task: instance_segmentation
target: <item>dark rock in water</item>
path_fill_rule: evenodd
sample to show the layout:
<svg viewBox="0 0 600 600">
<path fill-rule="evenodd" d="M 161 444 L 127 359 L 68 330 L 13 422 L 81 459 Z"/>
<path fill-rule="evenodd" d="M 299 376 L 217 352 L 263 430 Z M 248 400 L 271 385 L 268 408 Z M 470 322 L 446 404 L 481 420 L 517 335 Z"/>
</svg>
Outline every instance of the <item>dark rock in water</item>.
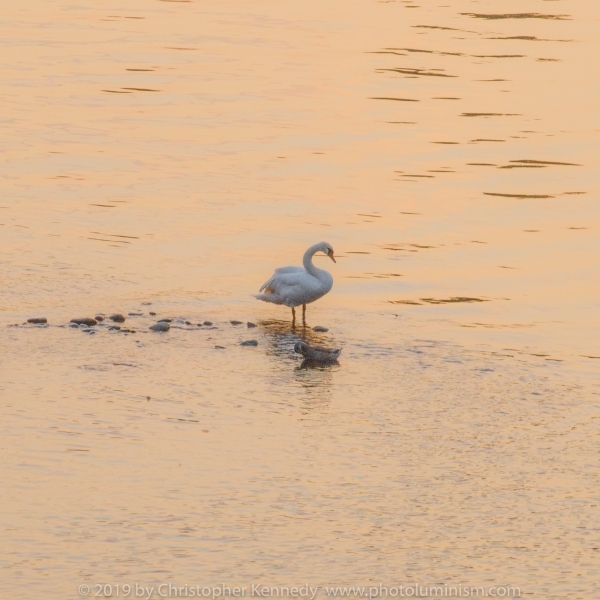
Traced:
<svg viewBox="0 0 600 600">
<path fill-rule="evenodd" d="M 149 327 L 150 331 L 161 332 L 166 332 L 170 330 L 170 326 L 168 322 L 162 321 L 160 321 Z"/>
<path fill-rule="evenodd" d="M 203 325 L 208 326 L 212 326 L 213 324 L 213 323 L 209 321 L 205 321 L 204 320 Z"/>
<path fill-rule="evenodd" d="M 328 328 L 321 326 L 315 326 L 314 328 L 313 326 L 313 331 L 318 332 L 328 332 Z"/>
<path fill-rule="evenodd" d="M 121 329 L 120 333 L 136 333 L 136 330 L 130 329 L 124 328 L 126 329 Z"/>
<path fill-rule="evenodd" d="M 82 328 L 81 331 L 87 333 L 91 334 L 95 334 L 96 332 L 95 330 L 88 328 Z"/>
<path fill-rule="evenodd" d="M 78 328 L 79 326 L 79 324 L 75 323 L 71 323 L 70 322 L 69 327 L 74 328 Z"/>
<path fill-rule="evenodd" d="M 243 323 L 240 321 L 235 320 L 231 320 L 230 323 L 235 326 L 235 325 L 239 325 Z"/>
<path fill-rule="evenodd" d="M 193 324 L 189 321 L 185 321 L 185 324 L 187 325 L 191 325 Z"/>
<path fill-rule="evenodd" d="M 171 323 L 173 319 L 165 318 L 158 321 L 160 323 L 162 322 L 167 323 Z"/>
<path fill-rule="evenodd" d="M 27 321 L 27 323 L 36 324 L 46 324 L 47 322 L 47 318 L 43 317 L 38 317 L 36 318 L 29 318 Z"/>
<path fill-rule="evenodd" d="M 99 322 L 104 321 L 104 316 L 100 314 L 96 314 L 98 315 L 95 315 L 95 320 Z"/>
<path fill-rule="evenodd" d="M 225 347 L 219 345 L 215 345 L 215 349 L 225 349 Z"/>
<path fill-rule="evenodd" d="M 118 314 L 112 314 L 109 318 L 111 321 L 119 323 L 123 323 L 125 321 L 125 317 L 121 314 L 120 314 L 116 313 Z"/>
<path fill-rule="evenodd" d="M 247 322 L 247 327 L 250 328 L 254 328 L 258 326 L 256 324 L 251 322 Z"/>
<path fill-rule="evenodd" d="M 118 331 L 122 328 L 121 327 L 117 325 L 114 325 L 109 327 L 109 331 Z"/>
<path fill-rule="evenodd" d="M 143 316 L 143 313 L 139 312 L 130 312 L 129 311 L 128 316 Z"/>
<path fill-rule="evenodd" d="M 78 325 L 94 326 L 98 323 L 95 319 L 89 318 L 74 318 L 76 319 L 71 319 L 70 323 L 74 323 Z"/>
<path fill-rule="evenodd" d="M 240 343 L 241 346 L 258 346 L 258 341 L 253 339 L 251 340 L 247 340 Z"/>
<path fill-rule="evenodd" d="M 156 316 L 157 313 L 155 312 L 151 312 L 153 311 L 149 312 L 149 315 L 152 316 Z"/>
</svg>

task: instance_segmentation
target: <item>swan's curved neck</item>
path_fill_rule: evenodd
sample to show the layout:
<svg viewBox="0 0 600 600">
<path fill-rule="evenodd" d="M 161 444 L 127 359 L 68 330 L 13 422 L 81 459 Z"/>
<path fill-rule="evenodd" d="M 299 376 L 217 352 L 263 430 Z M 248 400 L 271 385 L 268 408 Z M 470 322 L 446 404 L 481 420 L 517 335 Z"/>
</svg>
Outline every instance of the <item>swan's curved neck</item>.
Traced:
<svg viewBox="0 0 600 600">
<path fill-rule="evenodd" d="M 307 249 L 304 255 L 303 260 L 303 265 L 306 271 L 315 276 L 319 276 L 317 275 L 322 271 L 313 265 L 312 258 L 315 253 L 319 251 L 320 247 L 320 244 L 316 244 Z"/>
</svg>

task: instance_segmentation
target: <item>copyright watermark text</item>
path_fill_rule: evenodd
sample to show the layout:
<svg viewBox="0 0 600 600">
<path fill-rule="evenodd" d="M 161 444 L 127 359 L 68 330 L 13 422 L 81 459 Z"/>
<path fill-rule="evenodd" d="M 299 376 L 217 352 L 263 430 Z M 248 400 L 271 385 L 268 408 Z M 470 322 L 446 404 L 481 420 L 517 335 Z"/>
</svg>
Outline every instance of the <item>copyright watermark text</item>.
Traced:
<svg viewBox="0 0 600 600">
<path fill-rule="evenodd" d="M 198 598 L 212 600 L 222 600 L 226 598 L 296 598 L 302 600 L 315 600 L 315 598 L 351 598 L 355 600 L 364 599 L 369 600 L 391 598 L 521 598 L 520 587 L 510 586 L 477 587 L 465 585 L 423 585 L 417 584 L 385 586 L 382 584 L 370 586 L 313 586 L 306 584 L 299 586 L 269 586 L 262 584 L 253 584 L 249 586 L 229 586 L 222 584 L 213 586 L 165 583 L 150 585 L 135 583 L 113 584 L 109 583 L 81 584 L 78 589 L 79 596 L 97 598 L 141 598 L 145 600 L 160 598 Z"/>
</svg>

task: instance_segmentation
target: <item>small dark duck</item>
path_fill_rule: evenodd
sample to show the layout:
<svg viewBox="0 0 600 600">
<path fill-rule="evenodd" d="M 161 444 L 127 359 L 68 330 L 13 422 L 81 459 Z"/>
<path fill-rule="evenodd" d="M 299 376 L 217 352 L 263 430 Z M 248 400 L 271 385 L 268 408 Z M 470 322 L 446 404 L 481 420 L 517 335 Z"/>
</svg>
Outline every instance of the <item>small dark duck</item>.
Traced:
<svg viewBox="0 0 600 600">
<path fill-rule="evenodd" d="M 342 349 L 329 349 L 319 346 L 312 346 L 303 341 L 297 341 L 294 347 L 295 352 L 302 355 L 304 359 L 315 363 L 328 364 L 337 363 L 339 357 L 341 353 Z"/>
</svg>

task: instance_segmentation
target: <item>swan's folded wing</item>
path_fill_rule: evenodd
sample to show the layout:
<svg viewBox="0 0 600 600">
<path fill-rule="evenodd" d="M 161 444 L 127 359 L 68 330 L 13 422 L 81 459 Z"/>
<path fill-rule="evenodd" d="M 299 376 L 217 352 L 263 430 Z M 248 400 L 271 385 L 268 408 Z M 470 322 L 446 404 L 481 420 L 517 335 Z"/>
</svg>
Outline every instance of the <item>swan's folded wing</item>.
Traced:
<svg viewBox="0 0 600 600">
<path fill-rule="evenodd" d="M 296 306 L 310 302 L 322 295 L 319 289 L 321 282 L 316 278 L 303 270 L 302 272 L 298 271 L 278 274 L 273 276 L 271 280 L 267 282 L 266 293 L 275 295 L 281 299 L 281 303 L 290 306 Z"/>
<path fill-rule="evenodd" d="M 270 279 L 262 285 L 259 291 L 260 293 L 264 290 L 271 294 L 274 290 L 272 288 L 275 279 L 282 275 L 293 273 L 301 273 L 306 271 L 303 267 L 293 266 L 288 266 L 284 267 L 275 269 L 274 273 Z"/>
</svg>

